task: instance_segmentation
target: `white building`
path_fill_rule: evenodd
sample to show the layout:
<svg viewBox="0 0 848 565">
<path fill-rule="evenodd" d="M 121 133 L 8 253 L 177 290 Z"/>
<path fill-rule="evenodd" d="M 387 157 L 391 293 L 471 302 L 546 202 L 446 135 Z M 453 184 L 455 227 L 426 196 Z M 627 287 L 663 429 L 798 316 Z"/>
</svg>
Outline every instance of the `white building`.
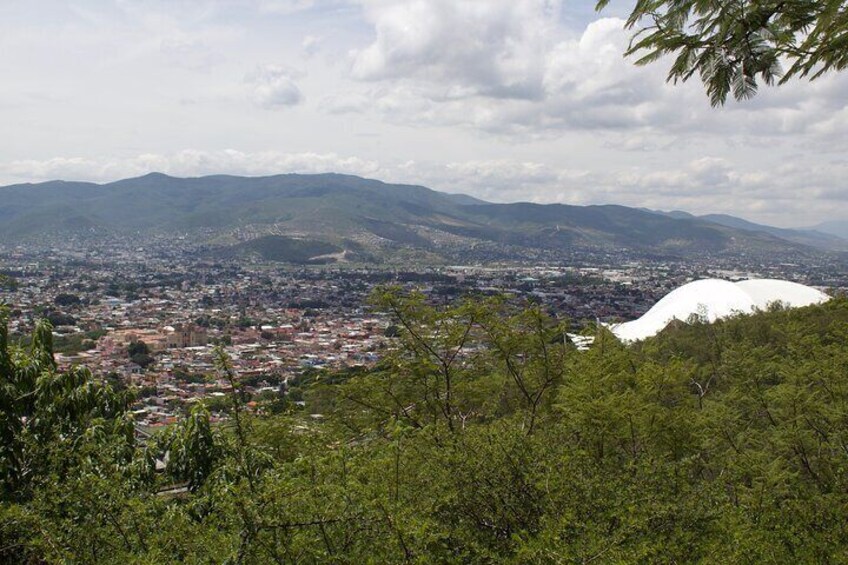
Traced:
<svg viewBox="0 0 848 565">
<path fill-rule="evenodd" d="M 609 325 L 610 330 L 622 341 L 629 342 L 642 340 L 655 335 L 666 327 L 673 320 L 687 322 L 695 318 L 709 322 L 739 314 L 747 314 L 766 309 L 770 304 L 778 302 L 788 307 L 802 307 L 827 301 L 829 296 L 814 288 L 788 281 L 768 279 L 755 279 L 733 282 L 717 279 L 706 279 L 688 283 L 667 294 L 639 319 L 625 323 Z"/>
</svg>

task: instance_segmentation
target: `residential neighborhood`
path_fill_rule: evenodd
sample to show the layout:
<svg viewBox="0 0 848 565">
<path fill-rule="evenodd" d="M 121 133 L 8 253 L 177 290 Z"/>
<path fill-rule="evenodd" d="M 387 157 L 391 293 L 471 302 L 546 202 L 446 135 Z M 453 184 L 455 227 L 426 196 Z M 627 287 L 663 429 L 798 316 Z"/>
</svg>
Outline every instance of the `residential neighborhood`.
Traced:
<svg viewBox="0 0 848 565">
<path fill-rule="evenodd" d="M 717 277 L 733 280 L 755 277 L 787 278 L 834 291 L 848 286 L 844 271 L 827 265 L 764 264 L 756 268 L 711 262 L 710 266 L 684 262 L 585 258 L 576 265 L 493 266 L 469 265 L 396 268 L 361 267 L 305 267 L 229 262 L 211 262 L 180 249 L 178 240 L 170 245 L 154 241 L 143 248 L 126 249 L 120 242 L 79 253 L 72 248 L 53 247 L 50 251 L 11 249 L 0 255 L 0 268 L 15 284 L 0 289 L 0 301 L 12 305 L 10 332 L 14 339 L 25 339 L 37 319 L 45 316 L 53 323 L 57 362 L 63 367 L 82 365 L 119 386 L 137 388 L 136 420 L 141 427 L 171 424 L 194 403 L 202 400 L 212 408 L 214 418 L 224 417 L 214 401 L 230 390 L 214 366 L 215 347 L 224 347 L 255 411 L 303 404 L 289 389 L 299 376 L 374 366 L 388 344 L 386 314 L 370 306 L 369 297 L 378 286 L 394 285 L 424 293 L 433 304 L 449 304 L 468 296 L 503 295 L 518 305 L 537 303 L 558 319 L 569 321 L 573 338 L 595 322 L 619 322 L 638 318 L 671 289 L 696 278 Z"/>
</svg>

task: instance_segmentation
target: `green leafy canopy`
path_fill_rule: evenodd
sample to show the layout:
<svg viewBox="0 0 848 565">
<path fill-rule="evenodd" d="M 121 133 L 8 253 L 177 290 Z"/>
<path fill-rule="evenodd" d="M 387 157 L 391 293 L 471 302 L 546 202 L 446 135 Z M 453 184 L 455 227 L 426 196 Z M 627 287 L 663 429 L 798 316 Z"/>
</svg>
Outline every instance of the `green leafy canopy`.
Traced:
<svg viewBox="0 0 848 565">
<path fill-rule="evenodd" d="M 0 329 L 0 562 L 34 563 L 842 563 L 848 554 L 848 302 L 843 297 L 803 309 L 769 311 L 714 323 L 676 324 L 652 339 L 626 347 L 601 327 L 587 326 L 596 343 L 587 351 L 579 351 L 568 341 L 569 325 L 534 305 L 518 305 L 507 297 L 475 298 L 436 307 L 425 295 L 392 288 L 377 292 L 372 304 L 390 316 L 395 327 L 376 367 L 338 373 L 315 371 L 297 380 L 307 408 L 272 414 L 253 411 L 246 386 L 223 349 L 215 351 L 216 377 L 230 389 L 222 408 L 228 418 L 215 422 L 202 402 L 163 431 L 139 440 L 127 400 L 84 369 L 58 370 L 52 358 L 50 324 L 39 323 L 28 350 L 9 345 L 4 318 Z"/>
<path fill-rule="evenodd" d="M 848 4 L 840 0 L 637 0 L 625 26 L 636 31 L 625 55 L 638 57 L 635 64 L 642 65 L 652 63 L 668 55 L 674 57 L 668 76 L 669 82 L 686 81 L 695 74 L 699 75 L 714 106 L 723 105 L 730 94 L 739 101 L 755 96 L 760 81 L 769 84 L 783 84 L 795 77 L 813 80 L 831 71 L 842 71 L 848 64 Z M 596 5 L 596 10 L 603 10 L 610 0 L 599 0 Z"/>
</svg>

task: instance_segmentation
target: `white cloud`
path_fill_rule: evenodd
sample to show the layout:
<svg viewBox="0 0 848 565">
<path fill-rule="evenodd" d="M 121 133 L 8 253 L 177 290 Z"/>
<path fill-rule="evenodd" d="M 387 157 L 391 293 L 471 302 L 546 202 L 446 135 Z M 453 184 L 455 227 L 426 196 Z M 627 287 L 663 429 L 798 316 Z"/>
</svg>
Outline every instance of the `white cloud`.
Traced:
<svg viewBox="0 0 848 565">
<path fill-rule="evenodd" d="M 602 18 L 589 22 L 577 34 L 561 25 L 559 14 L 569 6 L 542 0 L 489 1 L 460 0 L 364 1 L 365 13 L 374 26 L 375 39 L 369 44 L 352 52 L 352 77 L 365 84 L 357 91 L 347 88 L 341 96 L 346 100 L 367 99 L 370 103 L 330 105 L 348 112 L 369 112 L 396 124 L 465 126 L 478 131 L 515 136 L 556 136 L 568 131 L 657 132 L 670 136 L 706 135 L 726 138 L 743 135 L 783 137 L 806 133 L 828 140 L 845 130 L 848 76 L 831 75 L 814 83 L 795 83 L 778 88 L 763 88 L 760 96 L 747 103 L 730 102 L 724 109 L 711 108 L 697 77 L 685 84 L 671 85 L 665 82 L 668 61 L 639 68 L 623 56 L 631 35 L 620 18 Z"/>
<path fill-rule="evenodd" d="M 206 45 L 203 41 L 179 38 L 168 38 L 162 40 L 160 44 L 160 50 L 171 63 L 179 67 L 190 70 L 206 71 L 221 63 L 224 59 L 224 55 Z"/>
<path fill-rule="evenodd" d="M 324 37 L 313 35 L 308 35 L 303 38 L 301 43 L 301 47 L 304 54 L 308 57 L 310 57 L 314 55 L 320 50 L 322 42 L 324 41 Z"/>
<path fill-rule="evenodd" d="M 376 35 L 374 42 L 362 49 L 353 51 L 353 76 L 361 80 L 414 79 L 434 89 L 428 93 L 435 98 L 460 98 L 478 95 L 509 99 L 536 99 L 540 96 L 544 71 L 541 57 L 547 48 L 548 33 L 559 7 L 557 2 L 541 0 L 440 0 L 429 1 L 415 0 L 395 2 L 379 1 L 365 3 L 365 13 L 374 24 Z"/>
<path fill-rule="evenodd" d="M 257 7 L 260 12 L 274 14 L 281 14 L 286 15 L 306 10 L 312 9 L 316 4 L 315 0 L 254 0 Z"/>
<path fill-rule="evenodd" d="M 251 89 L 252 97 L 257 104 L 266 109 L 294 106 L 303 101 L 303 95 L 294 80 L 298 73 L 277 65 L 267 65 L 256 69 L 244 79 Z"/>
<path fill-rule="evenodd" d="M 614 129 L 655 127 L 683 117 L 687 111 L 683 90 L 665 86 L 661 68 L 638 69 L 622 58 L 629 38 L 622 19 L 603 18 L 591 23 L 576 37 L 558 24 L 559 3 L 536 0 L 485 2 L 440 0 L 429 2 L 366 2 L 366 12 L 374 22 L 376 38 L 370 45 L 353 52 L 352 76 L 363 82 L 380 84 L 379 88 L 368 87 L 358 95 L 373 99 L 373 104 L 355 106 L 341 104 L 347 111 L 374 110 L 384 118 L 395 122 L 463 125 L 490 132 L 535 135 L 571 129 Z M 355 98 L 357 93 L 345 91 L 345 99 Z"/>
<path fill-rule="evenodd" d="M 289 153 L 270 151 L 250 153 L 233 150 L 209 151 L 189 149 L 170 154 L 147 153 L 125 158 L 100 158 L 62 157 L 44 160 L 22 160 L 0 163 L 0 179 L 5 183 L 54 180 L 55 179 L 107 182 L 154 172 L 161 172 L 176 176 L 199 176 L 211 174 L 265 175 L 294 172 L 307 173 L 337 172 L 369 176 L 378 175 L 382 172 L 378 163 L 361 158 L 340 156 L 333 153 Z"/>
</svg>

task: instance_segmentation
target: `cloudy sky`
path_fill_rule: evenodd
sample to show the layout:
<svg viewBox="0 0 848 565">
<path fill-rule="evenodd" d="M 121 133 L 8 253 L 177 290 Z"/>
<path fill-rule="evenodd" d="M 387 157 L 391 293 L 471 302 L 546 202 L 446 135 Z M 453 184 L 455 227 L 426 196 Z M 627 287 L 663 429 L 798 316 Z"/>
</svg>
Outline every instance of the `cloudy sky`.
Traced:
<svg viewBox="0 0 848 565">
<path fill-rule="evenodd" d="M 666 64 L 639 69 L 621 57 L 629 35 L 622 28 L 629 2 L 619 2 L 598 16 L 588 0 L 83 0 L 1 0 L 0 5 L 0 184 L 60 179 L 106 181 L 157 171 L 183 176 L 223 173 L 255 175 L 289 172 L 346 172 L 388 181 L 423 184 L 439 190 L 468 193 L 491 201 L 560 202 L 574 204 L 611 203 L 704 213 L 723 212 L 777 225 L 798 226 L 848 217 L 848 72 L 816 81 L 763 90 L 755 100 L 712 110 L 698 81 L 678 87 L 665 84 Z"/>
</svg>

